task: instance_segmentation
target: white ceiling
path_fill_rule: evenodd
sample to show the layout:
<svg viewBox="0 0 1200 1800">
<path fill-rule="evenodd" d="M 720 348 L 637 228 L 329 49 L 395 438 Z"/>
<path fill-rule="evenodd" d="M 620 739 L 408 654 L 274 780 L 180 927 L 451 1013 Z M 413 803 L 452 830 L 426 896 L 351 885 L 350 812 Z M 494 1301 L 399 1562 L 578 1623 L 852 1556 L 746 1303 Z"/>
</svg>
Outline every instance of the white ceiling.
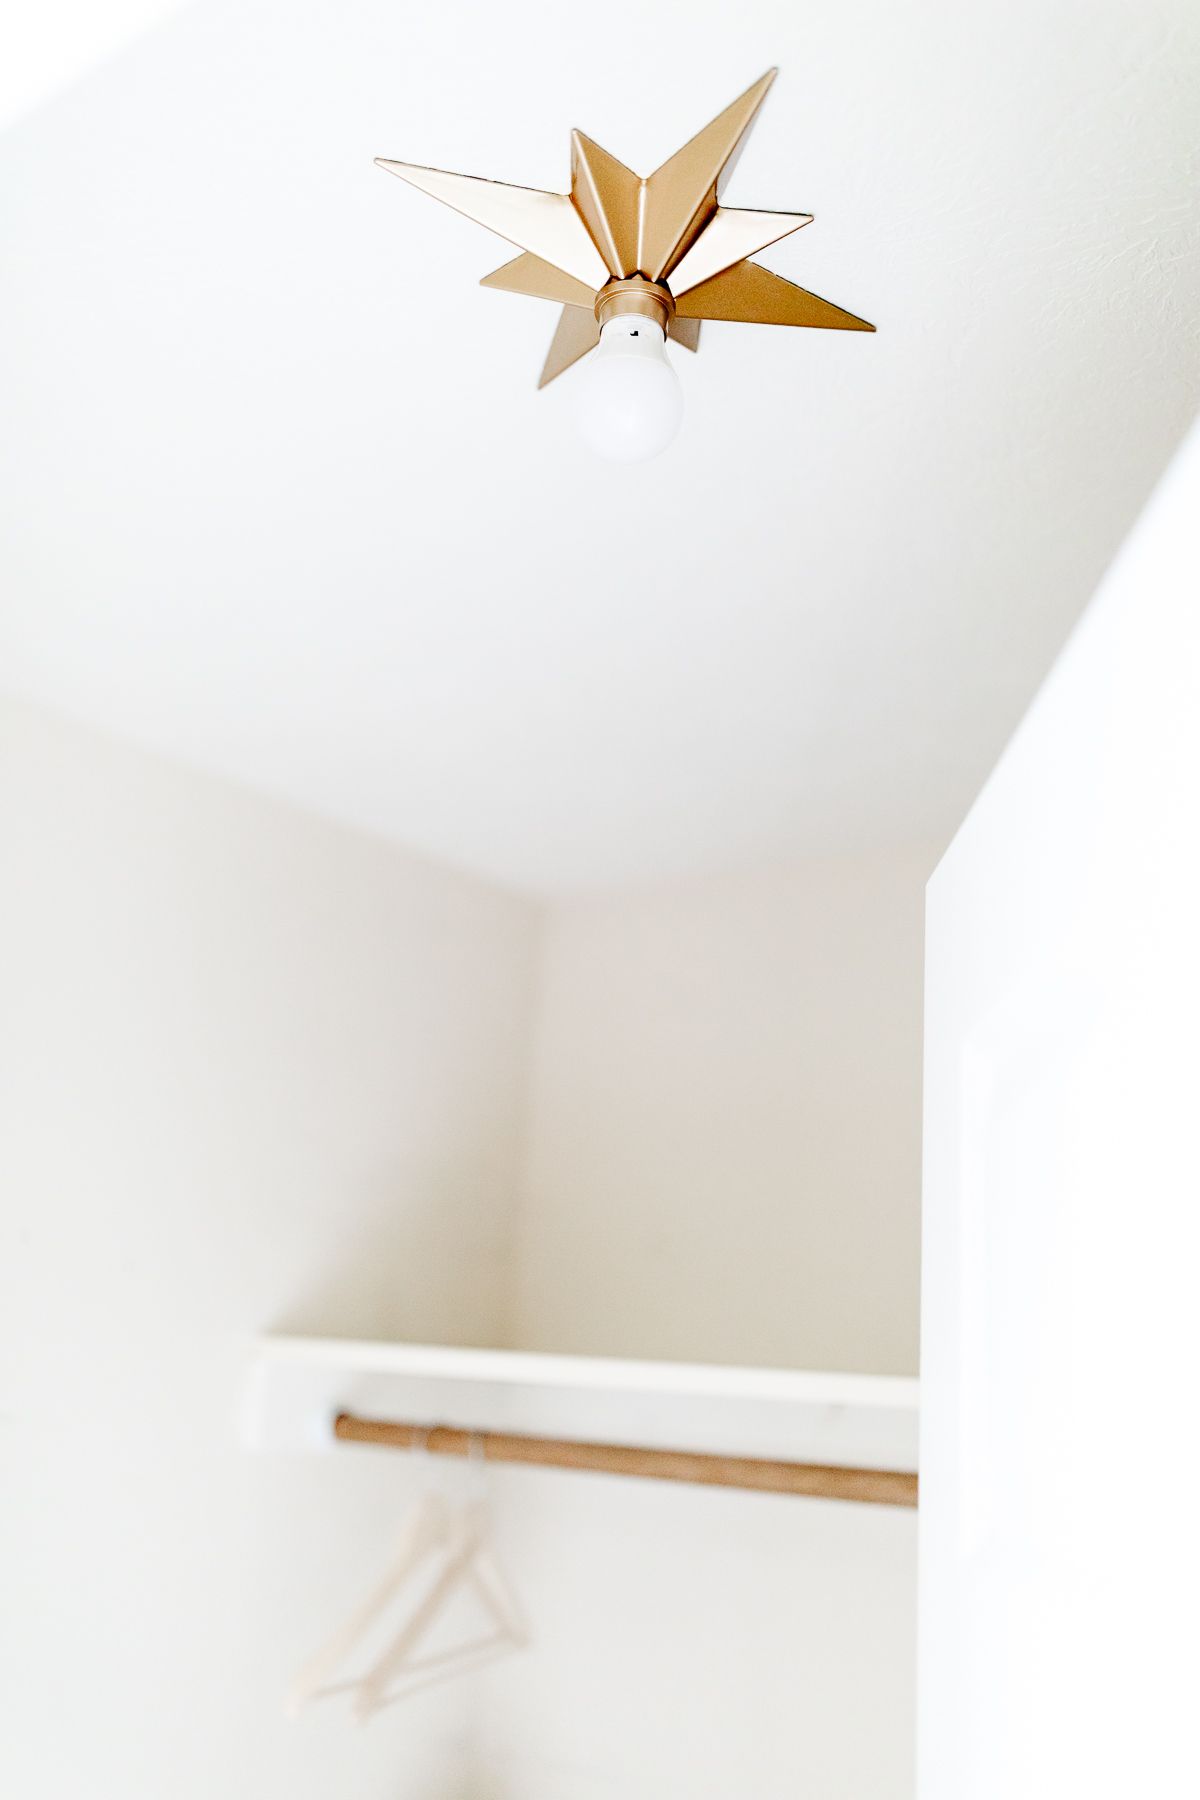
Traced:
<svg viewBox="0 0 1200 1800">
<path fill-rule="evenodd" d="M 202 0 L 0 137 L 0 335 L 4 362 L 0 654 L 8 686 L 508 883 L 549 892 L 946 834 L 956 823 L 1196 407 L 1199 377 L 1195 124 L 1200 16 L 1191 0 L 869 0 L 851 8 L 671 3 L 608 15 L 543 0 L 417 8 L 383 0 Z M 817 222 L 762 260 L 879 325 L 877 336 L 707 325 L 699 358 L 677 356 L 688 399 L 684 435 L 664 459 L 639 471 L 593 463 L 571 435 L 572 378 L 534 392 L 554 310 L 476 287 L 508 247 L 372 167 L 377 153 L 548 187 L 565 186 L 569 127 L 579 125 L 632 165 L 649 169 L 773 62 L 783 70 L 725 196 L 732 204 L 812 210 Z"/>
<path fill-rule="evenodd" d="M 8 8 L 4 18 L 4 56 L 0 63 L 0 126 L 7 125 L 66 86 L 82 78 L 89 69 L 183 4 L 183 0 L 37 0 L 36 5 Z"/>
</svg>

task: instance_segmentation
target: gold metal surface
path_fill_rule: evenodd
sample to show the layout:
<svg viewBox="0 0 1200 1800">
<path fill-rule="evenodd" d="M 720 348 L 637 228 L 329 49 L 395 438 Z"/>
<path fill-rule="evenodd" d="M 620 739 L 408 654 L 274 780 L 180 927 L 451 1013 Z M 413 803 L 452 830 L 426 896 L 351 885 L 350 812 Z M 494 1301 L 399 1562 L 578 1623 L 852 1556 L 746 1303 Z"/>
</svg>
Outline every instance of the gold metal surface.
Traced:
<svg viewBox="0 0 1200 1800">
<path fill-rule="evenodd" d="M 671 320 L 668 330 L 668 337 L 690 351 L 697 352 L 699 348 L 701 321 L 681 318 L 677 313 Z"/>
<path fill-rule="evenodd" d="M 539 389 L 545 386 L 595 347 L 599 341 L 600 327 L 593 313 L 572 305 L 566 305 L 563 309 L 538 382 Z"/>
<path fill-rule="evenodd" d="M 676 298 L 695 286 L 812 222 L 812 214 L 776 213 L 741 209 L 719 208 L 710 223 L 694 244 L 671 270 L 670 287 Z"/>
<path fill-rule="evenodd" d="M 504 290 L 585 308 L 590 313 L 595 312 L 596 292 L 592 287 L 530 253 L 524 253 L 482 279 L 480 285 L 488 288 Z"/>
<path fill-rule="evenodd" d="M 639 270 L 653 280 L 664 280 L 712 221 L 718 211 L 718 185 L 732 168 L 741 145 L 778 71 L 771 69 L 646 180 Z"/>
<path fill-rule="evenodd" d="M 718 196 L 775 77 L 773 68 L 649 177 L 640 177 L 580 131 L 571 133 L 571 190 L 566 196 L 379 158 L 378 165 L 508 239 L 524 253 L 482 279 L 482 285 L 553 301 L 564 307 L 538 386 L 544 386 L 596 345 L 600 328 L 596 320 L 634 309 L 662 322 L 672 340 L 697 350 L 700 318 L 873 332 L 874 326 L 746 259 L 812 221 L 812 215 L 721 207 Z"/>
<path fill-rule="evenodd" d="M 576 129 L 571 137 L 571 198 L 613 278 L 630 277 L 641 269 L 641 227 L 644 184 L 636 174 Z"/>
<path fill-rule="evenodd" d="M 874 332 L 875 326 L 751 262 L 743 262 L 685 293 L 677 300 L 677 314 L 693 318 Z"/>
<path fill-rule="evenodd" d="M 522 188 L 484 179 L 377 158 L 379 166 L 514 243 L 597 289 L 608 277 L 608 272 L 569 196 Z"/>
<path fill-rule="evenodd" d="M 629 315 L 641 316 L 655 321 L 665 336 L 675 311 L 673 297 L 665 286 L 648 282 L 639 275 L 611 281 L 596 294 L 594 312 L 601 330 L 613 318 Z"/>
</svg>

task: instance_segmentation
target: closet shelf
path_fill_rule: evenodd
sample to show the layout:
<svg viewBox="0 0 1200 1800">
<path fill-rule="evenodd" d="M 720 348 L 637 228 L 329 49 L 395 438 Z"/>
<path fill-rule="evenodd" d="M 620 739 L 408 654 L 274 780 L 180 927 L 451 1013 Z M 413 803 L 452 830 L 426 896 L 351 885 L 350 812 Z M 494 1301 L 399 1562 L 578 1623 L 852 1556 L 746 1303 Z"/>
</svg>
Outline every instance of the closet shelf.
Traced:
<svg viewBox="0 0 1200 1800">
<path fill-rule="evenodd" d="M 462 1431 L 505 1433 L 731 1457 L 775 1459 L 837 1468 L 915 1472 L 917 1463 L 918 1383 L 915 1379 L 436 1346 L 271 1336 L 258 1345 L 246 1400 L 243 1431 L 250 1446 L 270 1452 L 340 1448 L 334 1425 L 339 1415 L 457 1428 Z"/>
</svg>

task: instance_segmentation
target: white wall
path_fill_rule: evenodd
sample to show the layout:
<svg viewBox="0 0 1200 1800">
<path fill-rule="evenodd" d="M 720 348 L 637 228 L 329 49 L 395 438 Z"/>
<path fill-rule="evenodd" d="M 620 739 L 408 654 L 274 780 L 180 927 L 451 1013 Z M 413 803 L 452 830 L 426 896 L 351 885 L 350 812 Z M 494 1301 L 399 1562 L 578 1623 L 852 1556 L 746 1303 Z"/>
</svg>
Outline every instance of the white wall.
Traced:
<svg viewBox="0 0 1200 1800">
<path fill-rule="evenodd" d="M 0 1788 L 25 1800 L 212 1800 L 213 1795 L 423 1797 L 451 1793 L 468 1739 L 469 1694 L 447 1686 L 389 1730 L 353 1736 L 333 1713 L 292 1725 L 281 1716 L 281 1684 L 379 1562 L 403 1502 L 404 1476 L 368 1456 L 290 1461 L 246 1456 L 233 1429 L 250 1340 L 266 1328 L 478 1340 L 498 1330 L 537 927 L 535 909 L 492 889 L 21 708 L 4 707 L 0 753 L 0 993 L 4 1123 L 0 1263 L 0 1587 Z"/>
<path fill-rule="evenodd" d="M 935 854 L 922 848 L 675 886 L 639 895 L 560 906 L 551 912 L 541 974 L 527 1146 L 522 1175 L 515 1337 L 537 1347 L 903 1374 L 917 1372 L 923 887 Z"/>
<path fill-rule="evenodd" d="M 1200 1052 L 1200 709 L 1200 426 L 1169 473 L 930 885 L 921 1484 L 921 1800 L 1100 1800 L 1200 1794 L 1195 1631 L 1200 1606 L 1197 1268 L 1200 1261 Z"/>
<path fill-rule="evenodd" d="M 934 853 L 917 850 L 704 882 L 553 908 L 542 962 L 514 1297 L 513 1338 L 545 1348 L 905 1373 L 917 1368 L 923 887 Z M 916 1525 L 911 1513 L 582 1478 L 557 1483 L 521 1472 L 497 1480 L 497 1501 L 538 1633 L 533 1649 L 486 1680 L 485 1794 L 510 1800 L 730 1799 L 908 1800 L 913 1780 Z"/>
<path fill-rule="evenodd" d="M 480 1763 L 480 1800 L 766 1800 L 912 1800 L 915 1702 L 916 1521 L 908 1511 L 580 1476 L 555 1481 L 531 1471 L 511 1471 L 494 1479 L 494 1505 L 537 1635 L 529 1652 L 493 1667 L 484 1681 Z"/>
</svg>

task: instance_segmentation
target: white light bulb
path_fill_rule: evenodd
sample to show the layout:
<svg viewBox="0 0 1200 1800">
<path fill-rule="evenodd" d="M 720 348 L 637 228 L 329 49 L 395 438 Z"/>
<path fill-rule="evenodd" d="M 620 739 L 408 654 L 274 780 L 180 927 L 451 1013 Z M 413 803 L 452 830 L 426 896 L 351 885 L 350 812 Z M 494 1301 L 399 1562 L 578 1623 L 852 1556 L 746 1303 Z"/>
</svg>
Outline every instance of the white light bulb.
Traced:
<svg viewBox="0 0 1200 1800">
<path fill-rule="evenodd" d="M 656 322 L 640 315 L 625 314 L 609 320 L 602 328 L 599 346 L 582 369 L 578 398 L 578 421 L 583 438 L 596 453 L 612 460 L 637 461 L 657 455 L 675 436 L 682 419 L 683 399 L 680 383 L 666 355 L 664 332 Z"/>
</svg>

